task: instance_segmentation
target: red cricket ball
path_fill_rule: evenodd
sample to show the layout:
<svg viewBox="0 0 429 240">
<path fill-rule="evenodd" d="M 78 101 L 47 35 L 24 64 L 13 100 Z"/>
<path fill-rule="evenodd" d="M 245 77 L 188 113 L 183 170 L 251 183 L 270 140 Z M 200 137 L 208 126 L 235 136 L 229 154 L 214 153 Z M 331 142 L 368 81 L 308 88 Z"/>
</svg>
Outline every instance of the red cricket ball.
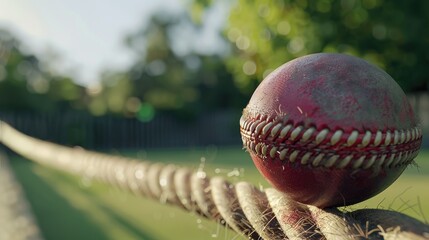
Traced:
<svg viewBox="0 0 429 240">
<path fill-rule="evenodd" d="M 250 154 L 257 168 L 274 187 L 288 195 L 296 201 L 321 207 L 328 207 L 350 205 L 367 199 L 382 191 L 395 181 L 407 166 L 411 163 L 418 153 L 422 139 L 422 133 L 416 118 L 404 92 L 392 78 L 382 70 L 361 59 L 343 54 L 331 54 L 319 53 L 298 58 L 283 65 L 264 79 L 255 91 L 240 120 L 240 129 L 244 146 Z"/>
</svg>

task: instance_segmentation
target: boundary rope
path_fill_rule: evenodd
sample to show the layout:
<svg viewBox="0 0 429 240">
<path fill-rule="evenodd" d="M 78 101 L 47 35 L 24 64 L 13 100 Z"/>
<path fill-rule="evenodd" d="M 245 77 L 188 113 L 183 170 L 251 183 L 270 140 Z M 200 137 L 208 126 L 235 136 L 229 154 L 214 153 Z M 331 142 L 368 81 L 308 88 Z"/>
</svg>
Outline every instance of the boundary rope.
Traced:
<svg viewBox="0 0 429 240">
<path fill-rule="evenodd" d="M 271 188 L 260 190 L 245 181 L 233 184 L 219 177 L 210 178 L 203 172 L 195 172 L 190 169 L 138 160 L 88 151 L 78 147 L 71 148 L 33 138 L 19 132 L 4 122 L 0 121 L 0 142 L 27 159 L 64 171 L 94 179 L 140 195 L 182 208 L 218 222 L 251 239 L 372 239 L 429 239 L 429 225 L 403 214 L 393 211 L 377 209 L 363 209 L 351 212 L 343 212 L 337 209 L 322 209 L 290 200 L 287 196 Z"/>
</svg>

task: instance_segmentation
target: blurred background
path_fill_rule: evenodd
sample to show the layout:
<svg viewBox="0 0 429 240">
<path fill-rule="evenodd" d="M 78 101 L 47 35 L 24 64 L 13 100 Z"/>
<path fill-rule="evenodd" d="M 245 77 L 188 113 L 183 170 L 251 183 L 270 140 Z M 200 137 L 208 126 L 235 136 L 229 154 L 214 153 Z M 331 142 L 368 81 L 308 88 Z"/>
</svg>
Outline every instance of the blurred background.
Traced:
<svg viewBox="0 0 429 240">
<path fill-rule="evenodd" d="M 278 66 L 296 57 L 318 52 L 341 52 L 361 57 L 382 68 L 392 76 L 405 91 L 421 121 L 425 133 L 429 131 L 429 104 L 427 67 L 429 63 L 429 1 L 343 0 L 273 0 L 246 1 L 208 0 L 128 0 L 108 2 L 102 1 L 0 0 L 0 118 L 25 133 L 38 138 L 62 144 L 157 161 L 170 162 L 195 168 L 203 167 L 212 175 L 221 175 L 266 186 L 265 182 L 254 169 L 250 159 L 242 149 L 238 123 L 241 112 L 259 82 Z M 220 226 L 183 212 L 110 189 L 86 179 L 81 179 L 23 161 L 17 155 L 10 155 L 12 167 L 27 196 L 45 239 L 232 239 L 238 236 Z M 358 206 L 390 208 L 404 212 L 426 222 L 429 217 L 429 194 L 426 186 L 429 180 L 428 152 L 424 149 L 417 161 L 418 167 L 409 168 L 401 179 L 380 196 Z M 429 143 L 424 139 L 426 148 Z"/>
</svg>

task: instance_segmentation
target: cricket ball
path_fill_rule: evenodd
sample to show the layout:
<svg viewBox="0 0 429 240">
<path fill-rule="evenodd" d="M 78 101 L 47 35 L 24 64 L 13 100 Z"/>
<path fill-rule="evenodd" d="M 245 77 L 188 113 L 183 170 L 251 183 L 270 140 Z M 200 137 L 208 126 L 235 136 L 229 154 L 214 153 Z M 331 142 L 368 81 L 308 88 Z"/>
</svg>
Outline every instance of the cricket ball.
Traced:
<svg viewBox="0 0 429 240">
<path fill-rule="evenodd" d="M 296 201 L 320 207 L 329 207 L 350 205 L 367 199 L 382 191 L 395 181 L 417 155 L 422 141 L 422 132 L 406 96 L 398 84 L 387 73 L 375 66 L 359 58 L 342 54 L 331 54 L 319 53 L 298 58 L 281 66 L 265 78 L 254 92 L 240 120 L 240 127 L 243 143 L 261 174 L 277 189 Z"/>
</svg>

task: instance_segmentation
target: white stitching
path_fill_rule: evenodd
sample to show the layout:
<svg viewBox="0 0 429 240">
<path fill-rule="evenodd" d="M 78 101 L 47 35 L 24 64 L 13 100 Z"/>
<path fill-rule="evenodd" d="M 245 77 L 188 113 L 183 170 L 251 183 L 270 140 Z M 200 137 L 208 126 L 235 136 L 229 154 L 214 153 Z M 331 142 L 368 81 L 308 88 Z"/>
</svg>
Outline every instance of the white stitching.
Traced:
<svg viewBox="0 0 429 240">
<path fill-rule="evenodd" d="M 299 162 L 304 165 L 311 163 L 314 167 L 318 166 L 344 168 L 350 165 L 355 169 L 367 169 L 373 167 L 393 167 L 408 163 L 412 161 L 418 153 L 418 149 L 405 150 L 397 153 L 385 154 L 381 154 L 374 152 L 364 155 L 364 153 L 354 153 L 342 158 L 338 155 L 333 155 L 322 152 L 306 152 L 296 149 L 290 149 L 283 147 L 269 146 L 262 142 L 256 143 L 248 138 L 258 138 L 263 140 L 272 137 L 271 141 L 280 143 L 286 141 L 299 141 L 304 144 L 313 139 L 316 145 L 327 143 L 333 146 L 338 146 L 343 145 L 349 147 L 354 146 L 358 148 L 369 147 L 376 147 L 380 145 L 387 146 L 406 143 L 420 139 L 422 130 L 418 127 L 404 130 L 394 130 L 393 134 L 389 129 L 384 132 L 378 130 L 373 133 L 370 131 L 360 132 L 353 130 L 348 136 L 341 128 L 332 133 L 329 129 L 325 128 L 319 131 L 314 127 L 310 127 L 306 129 L 301 125 L 294 126 L 292 123 L 276 123 L 271 119 L 258 116 L 254 121 L 241 118 L 240 123 L 242 134 L 243 143 L 246 148 L 265 158 L 268 157 L 274 158 L 278 156 L 280 160 L 287 160 L 291 162 Z"/>
<path fill-rule="evenodd" d="M 256 125 L 255 130 L 255 134 L 260 134 L 262 130 L 262 128 L 266 125 L 262 120 L 260 123 Z"/>
<path fill-rule="evenodd" d="M 279 123 L 274 127 L 273 128 L 271 132 L 271 137 L 275 137 L 282 126 L 282 125 L 283 124 Z"/>
<path fill-rule="evenodd" d="M 342 130 L 337 130 L 334 134 L 331 139 L 331 145 L 336 145 L 338 143 L 342 136 L 343 132 Z"/>
<path fill-rule="evenodd" d="M 319 145 L 320 143 L 324 141 L 327 136 L 329 132 L 329 130 L 328 129 L 324 129 L 318 133 L 316 137 L 316 144 Z"/>
<path fill-rule="evenodd" d="M 391 164 L 395 158 L 395 154 L 396 155 L 394 152 L 393 154 L 391 154 L 390 158 L 387 160 L 389 161 L 387 161 L 385 166 L 388 167 L 390 167 Z"/>
<path fill-rule="evenodd" d="M 399 137 L 399 132 L 400 131 L 396 130 L 394 132 L 394 141 L 393 142 L 395 145 L 399 143 L 399 139 L 400 135 Z"/>
<path fill-rule="evenodd" d="M 386 146 L 390 145 L 392 138 L 390 131 L 387 131 L 386 134 L 384 145 Z"/>
<path fill-rule="evenodd" d="M 266 124 L 262 130 L 262 134 L 265 135 L 266 135 L 273 124 L 272 122 L 268 122 L 270 123 Z"/>
<path fill-rule="evenodd" d="M 366 131 L 365 135 L 362 140 L 361 146 L 364 147 L 368 146 L 370 142 L 371 138 L 371 134 L 372 136 L 371 132 L 367 131 Z"/>
<path fill-rule="evenodd" d="M 273 158 L 274 158 L 277 151 L 277 147 L 273 147 L 270 151 L 270 157 Z"/>
<path fill-rule="evenodd" d="M 405 142 L 406 138 L 406 133 L 403 131 L 401 131 L 400 140 L 400 144 Z"/>
<path fill-rule="evenodd" d="M 256 127 L 261 121 L 259 120 L 256 121 L 250 124 L 250 130 L 249 128 L 250 132 L 254 133 L 253 132 L 255 131 Z"/>
<path fill-rule="evenodd" d="M 302 126 L 299 126 L 295 128 L 291 133 L 290 138 L 291 140 L 295 140 L 301 132 L 303 128 Z"/>
<path fill-rule="evenodd" d="M 303 133 L 302 137 L 301 141 L 302 139 L 302 142 L 307 142 L 313 134 L 315 132 L 315 128 L 312 127 L 308 129 Z"/>
<path fill-rule="evenodd" d="M 339 157 L 339 155 L 333 155 L 325 162 L 324 166 L 328 168 L 332 167 L 338 159 Z"/>
<path fill-rule="evenodd" d="M 286 155 L 286 154 L 288 150 L 286 147 L 285 149 L 281 150 L 279 156 L 280 159 L 283 160 L 285 159 Z"/>
<path fill-rule="evenodd" d="M 322 154 L 319 154 L 315 157 L 313 162 L 312 163 L 313 166 L 316 167 L 319 165 L 323 158 L 325 154 L 321 153 Z"/>
<path fill-rule="evenodd" d="M 355 130 L 353 131 L 352 132 L 347 140 L 347 146 L 353 146 L 356 142 L 358 138 L 359 134 L 359 132 Z"/>
<path fill-rule="evenodd" d="M 353 168 L 357 169 L 360 168 L 360 167 L 362 164 L 365 158 L 365 156 L 361 156 L 360 158 L 353 163 Z"/>
<path fill-rule="evenodd" d="M 267 151 L 268 147 L 265 145 L 263 145 L 262 148 L 262 155 L 266 156 L 267 155 Z"/>
<path fill-rule="evenodd" d="M 292 127 L 292 125 L 288 124 L 290 125 L 286 125 L 281 131 L 279 136 L 281 139 L 285 138 L 289 131 Z"/>
<path fill-rule="evenodd" d="M 368 159 L 366 163 L 363 165 L 363 169 L 367 169 L 371 167 L 374 163 L 377 157 L 377 155 L 373 155 L 370 159 Z"/>
<path fill-rule="evenodd" d="M 402 152 L 400 152 L 395 159 L 392 164 L 392 166 L 396 166 L 397 164 L 401 162 L 402 158 Z"/>
<path fill-rule="evenodd" d="M 296 150 L 292 152 L 289 157 L 289 161 L 291 162 L 295 162 L 296 159 L 299 153 L 299 150 Z"/>
<path fill-rule="evenodd" d="M 382 140 L 382 135 L 381 131 L 377 131 L 374 141 L 374 146 L 376 146 L 380 145 L 380 144 Z"/>
<path fill-rule="evenodd" d="M 386 154 L 383 154 L 379 160 L 377 161 L 377 165 L 380 166 L 382 166 L 387 156 Z"/>
<path fill-rule="evenodd" d="M 308 164 L 308 160 L 310 159 L 311 153 L 312 152 L 308 152 L 306 153 L 305 153 L 303 157 L 301 159 L 301 164 L 305 165 Z"/>
<path fill-rule="evenodd" d="M 337 167 L 339 168 L 343 168 L 347 166 L 353 158 L 353 155 L 349 155 L 346 157 L 341 161 L 340 162 Z"/>
</svg>

